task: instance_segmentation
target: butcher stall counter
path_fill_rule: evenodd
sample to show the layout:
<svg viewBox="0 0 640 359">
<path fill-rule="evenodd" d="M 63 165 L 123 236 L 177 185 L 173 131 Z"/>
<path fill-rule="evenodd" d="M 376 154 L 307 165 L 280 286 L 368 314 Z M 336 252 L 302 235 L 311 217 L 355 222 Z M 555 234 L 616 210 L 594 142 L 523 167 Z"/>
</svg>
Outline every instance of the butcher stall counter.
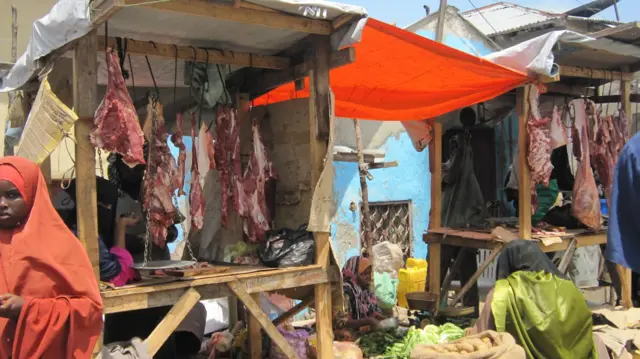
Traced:
<svg viewBox="0 0 640 359">
<path fill-rule="evenodd" d="M 496 259 L 507 243 L 511 240 L 519 238 L 517 230 L 511 230 L 501 227 L 497 227 L 492 231 L 460 230 L 460 229 L 443 228 L 429 229 L 423 236 L 424 242 L 428 244 L 428 258 L 429 268 L 427 280 L 429 291 L 438 294 L 439 301 L 448 293 L 454 273 L 458 271 L 461 264 L 462 250 L 449 268 L 449 272 L 442 283 L 440 284 L 441 244 L 465 248 L 491 250 L 490 254 L 479 265 L 477 270 L 468 282 L 464 283 L 460 291 L 456 293 L 451 306 L 455 306 L 471 288 L 491 263 Z M 530 240 L 537 242 L 544 253 L 550 252 L 565 251 L 559 265 L 560 271 L 565 272 L 576 248 L 596 245 L 607 244 L 606 228 L 598 231 L 582 230 L 568 230 L 563 232 L 538 234 L 532 233 Z"/>
</svg>

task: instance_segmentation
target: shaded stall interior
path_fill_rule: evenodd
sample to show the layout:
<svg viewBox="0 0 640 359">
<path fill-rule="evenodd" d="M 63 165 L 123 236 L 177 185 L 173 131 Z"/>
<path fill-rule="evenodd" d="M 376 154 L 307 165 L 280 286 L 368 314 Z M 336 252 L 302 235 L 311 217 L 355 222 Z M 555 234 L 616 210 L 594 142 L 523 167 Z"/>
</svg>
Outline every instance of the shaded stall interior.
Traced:
<svg viewBox="0 0 640 359">
<path fill-rule="evenodd" d="M 74 160 L 77 185 L 78 236 L 86 249 L 97 276 L 99 268 L 95 176 L 100 166 L 96 161 L 96 152 L 89 140 L 94 113 L 104 93 L 107 77 L 104 56 L 105 48 L 120 42 L 127 55 L 123 67 L 131 72 L 127 84 L 140 117 L 144 116 L 147 91 L 157 92 L 165 107 L 164 116 L 170 133 L 175 130 L 175 115 L 198 107 L 198 97 L 191 94 L 189 68 L 185 63 L 194 61 L 231 75 L 221 75 L 217 80 L 226 102 L 238 110 L 242 155 L 248 155 L 251 150 L 251 120 L 257 120 L 269 156 L 280 175 L 275 197 L 275 228 L 300 226 L 314 216 L 318 218 L 314 233 L 316 243 L 314 265 L 282 269 L 240 266 L 219 274 L 169 281 L 143 282 L 123 288 L 102 291 L 105 314 L 170 305 L 172 309 L 146 340 L 151 353 L 157 351 L 186 314 L 199 300 L 231 296 L 240 299 L 249 313 L 249 332 L 252 359 L 261 357 L 261 331 L 265 332 L 288 357 L 297 358 L 296 354 L 256 302 L 261 292 L 278 292 L 303 301 L 274 322 L 279 323 L 311 305 L 315 306 L 318 336 L 318 354 L 320 358 L 332 357 L 333 337 L 331 327 L 332 282 L 340 283 L 339 270 L 332 254 L 325 208 L 332 195 L 332 169 L 325 170 L 325 163 L 332 163 L 333 151 L 328 151 L 333 125 L 332 105 L 330 101 L 329 70 L 355 61 L 355 50 L 340 43 L 354 33 L 366 14 L 361 8 L 338 4 L 325 9 L 318 7 L 299 8 L 286 3 L 232 1 L 192 1 L 150 2 L 134 0 L 91 1 L 91 32 L 50 53 L 39 61 L 43 65 L 56 65 L 50 74 L 53 90 L 65 104 L 73 107 L 79 118 L 74 127 L 75 147 Z M 251 109 L 251 98 L 281 84 L 309 76 L 310 97 Z M 228 243 L 242 241 L 241 220 L 235 219 L 235 226 L 222 235 Z M 38 79 L 34 78 L 21 89 L 29 93 L 37 92 Z M 209 124 L 215 112 L 208 110 L 199 120 Z M 184 125 L 183 132 L 188 135 L 192 127 Z M 50 161 L 45 160 L 40 167 L 50 166 Z M 339 290 L 334 300 L 342 300 Z M 314 11 L 324 12 L 314 17 Z"/>
<path fill-rule="evenodd" d="M 429 274 L 427 280 L 430 292 L 438 295 L 442 303 L 449 292 L 453 276 L 447 274 L 441 284 L 441 245 L 446 244 L 473 250 L 482 249 L 487 253 L 478 257 L 478 269 L 467 283 L 461 283 L 461 289 L 455 294 L 452 305 L 458 303 L 500 253 L 506 241 L 515 238 L 533 239 L 539 242 L 542 250 L 546 252 L 566 251 L 559 262 L 564 271 L 576 248 L 606 244 L 606 227 L 598 231 L 582 230 L 567 230 L 561 235 L 532 233 L 531 214 L 531 192 L 519 190 L 517 196 L 519 217 L 510 221 L 506 221 L 502 204 L 506 173 L 501 168 L 508 168 L 516 159 L 518 166 L 518 188 L 531 188 L 531 179 L 527 162 L 527 134 L 526 125 L 530 110 L 527 100 L 528 92 L 533 85 L 528 85 L 473 107 L 477 117 L 476 127 L 470 129 L 472 139 L 475 135 L 488 139 L 492 144 L 472 140 L 474 156 L 474 172 L 478 179 L 487 208 L 494 217 L 486 228 L 444 228 L 442 222 L 442 163 L 448 159 L 448 143 L 444 142 L 454 134 L 463 132 L 459 123 L 459 110 L 435 120 L 433 140 L 430 149 L 432 153 L 432 201 L 429 229 L 422 239 L 429 244 Z M 553 105 L 563 105 L 572 99 L 587 98 L 602 106 L 607 115 L 612 115 L 621 107 L 631 120 L 633 112 L 632 103 L 635 99 L 631 91 L 633 73 L 640 63 L 639 48 L 635 45 L 637 25 L 627 24 L 588 35 L 597 39 L 589 45 L 579 43 L 559 42 L 553 49 L 554 61 L 558 66 L 558 75 L 554 77 L 541 76 L 537 79 L 547 87 L 548 92 L 540 96 L 542 116 L 550 115 Z M 616 270 L 622 282 L 622 302 L 629 307 L 631 298 L 631 281 L 630 270 L 618 266 Z M 460 255 L 451 262 L 448 272 L 457 274 L 461 265 Z M 495 230 L 502 220 L 518 227 L 505 232 Z M 508 132 L 509 140 L 501 140 L 491 132 L 503 130 Z M 625 33 L 634 38 L 628 39 L 616 35 Z M 633 135 L 632 120 L 628 131 Z M 493 167 L 493 173 L 485 173 Z M 494 157 L 486 158 L 494 152 Z"/>
</svg>

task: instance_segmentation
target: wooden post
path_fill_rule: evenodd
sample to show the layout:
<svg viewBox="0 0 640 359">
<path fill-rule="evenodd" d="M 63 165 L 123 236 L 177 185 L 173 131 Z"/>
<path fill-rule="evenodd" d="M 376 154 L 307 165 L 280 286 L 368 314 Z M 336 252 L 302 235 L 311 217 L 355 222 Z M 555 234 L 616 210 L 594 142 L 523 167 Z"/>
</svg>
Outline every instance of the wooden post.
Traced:
<svg viewBox="0 0 640 359">
<path fill-rule="evenodd" d="M 11 51 L 11 62 L 14 63 L 17 61 L 17 33 L 18 29 L 17 16 L 17 9 L 14 4 L 11 7 L 12 19 L 11 26 L 12 30 Z M 5 156 L 9 156 L 14 155 L 14 147 L 6 143 L 5 132 L 8 127 L 6 119 L 0 122 L 3 124 L 0 136 L 0 139 L 2 139 L 3 148 L 3 152 Z M 15 92 L 12 91 L 8 93 L 8 107 L 10 110 L 12 105 L 15 100 L 16 96 Z"/>
<path fill-rule="evenodd" d="M 353 119 L 355 128 L 356 148 L 358 163 L 359 175 L 362 198 L 362 209 L 361 213 L 363 220 L 364 246 L 367 254 L 369 258 L 372 258 L 372 246 L 373 241 L 371 235 L 372 235 L 371 231 L 372 227 L 369 208 L 367 177 L 368 168 L 364 161 L 363 147 L 362 142 L 360 124 L 359 119 Z"/>
<path fill-rule="evenodd" d="M 329 129 L 331 119 L 329 106 L 330 102 L 330 87 L 329 80 L 330 58 L 330 44 L 329 37 L 318 37 L 314 43 L 314 65 L 309 74 L 309 116 L 311 160 L 311 179 L 310 188 L 315 188 L 323 169 L 328 145 L 321 132 L 325 128 L 319 124 L 325 122 L 329 124 Z M 323 283 L 315 285 L 315 310 L 316 318 L 318 359 L 333 359 L 333 346 L 331 290 L 331 283 Z M 330 234 L 326 232 L 319 232 L 315 234 L 316 246 L 316 263 L 328 267 L 330 254 Z"/>
<path fill-rule="evenodd" d="M 520 237 L 524 239 L 531 239 L 531 217 L 532 213 L 531 202 L 531 181 L 530 172 L 527 160 L 527 130 L 526 125 L 529 112 L 529 105 L 528 100 L 531 84 L 517 89 L 516 107 L 518 112 L 519 121 L 518 134 L 518 166 L 519 210 L 519 229 Z"/>
<path fill-rule="evenodd" d="M 438 16 L 438 20 L 436 32 L 436 40 L 437 42 L 441 42 L 443 41 L 444 33 L 444 27 L 446 15 L 447 1 L 448 0 L 440 0 L 440 6 Z"/>
<path fill-rule="evenodd" d="M 78 41 L 75 48 L 73 62 L 74 88 L 74 108 L 80 119 L 75 124 L 76 151 L 75 158 L 77 187 L 76 192 L 76 200 L 78 231 L 78 237 L 83 244 L 91 261 L 95 275 L 99 279 L 97 208 L 96 186 L 95 167 L 96 169 L 95 151 L 88 136 L 93 128 L 93 117 L 97 104 L 97 60 L 96 55 L 98 42 L 95 29 Z"/>
<path fill-rule="evenodd" d="M 621 302 L 625 309 L 633 308 L 632 295 L 632 276 L 631 269 L 623 267 L 622 265 L 616 264 L 616 270 L 620 278 L 621 288 Z M 631 93 L 631 83 L 627 79 L 620 82 L 620 90 L 622 103 L 622 107 L 628 117 L 632 119 L 629 123 L 629 137 L 633 137 L 633 116 L 630 99 Z M 629 70 L 626 68 L 622 70 Z"/>
<path fill-rule="evenodd" d="M 248 322 L 248 329 L 250 349 L 250 359 L 262 359 L 262 332 L 259 321 L 255 316 L 250 313 L 246 313 L 249 315 Z M 250 295 L 256 303 L 260 303 L 260 293 L 254 293 Z"/>
<path fill-rule="evenodd" d="M 430 213 L 429 228 L 434 229 L 441 228 L 442 224 L 442 127 L 440 123 L 435 122 L 432 124 L 433 132 L 432 140 L 429 145 L 431 181 L 431 206 Z"/>
</svg>

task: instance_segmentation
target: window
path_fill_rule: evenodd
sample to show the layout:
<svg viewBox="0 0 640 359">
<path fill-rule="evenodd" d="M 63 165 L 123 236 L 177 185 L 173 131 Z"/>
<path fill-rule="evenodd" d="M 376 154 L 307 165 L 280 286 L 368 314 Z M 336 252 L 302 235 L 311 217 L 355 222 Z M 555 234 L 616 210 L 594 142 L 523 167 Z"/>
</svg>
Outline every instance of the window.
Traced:
<svg viewBox="0 0 640 359">
<path fill-rule="evenodd" d="M 387 241 L 397 244 L 402 248 L 405 259 L 411 257 L 413 249 L 411 211 L 411 201 L 396 201 L 392 202 L 373 202 L 369 204 L 370 216 L 372 224 L 372 239 L 374 245 L 381 242 Z M 360 237 L 363 248 L 365 249 L 363 217 L 361 216 Z"/>
</svg>

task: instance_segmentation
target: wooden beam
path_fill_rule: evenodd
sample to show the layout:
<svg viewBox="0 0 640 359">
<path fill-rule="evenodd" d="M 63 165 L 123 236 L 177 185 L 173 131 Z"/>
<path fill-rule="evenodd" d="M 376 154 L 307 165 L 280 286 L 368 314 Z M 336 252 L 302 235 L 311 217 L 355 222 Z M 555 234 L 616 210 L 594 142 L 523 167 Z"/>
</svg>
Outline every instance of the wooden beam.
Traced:
<svg viewBox="0 0 640 359">
<path fill-rule="evenodd" d="M 262 328 L 281 351 L 285 354 L 287 358 L 299 359 L 299 357 L 295 351 L 269 319 L 262 310 L 259 305 L 250 294 L 246 292 L 245 288 L 239 282 L 229 282 L 228 286 L 236 295 L 240 301 L 242 301 L 249 312 L 262 327 Z"/>
<path fill-rule="evenodd" d="M 438 16 L 436 32 L 436 42 L 443 42 L 445 20 L 446 18 L 447 0 L 440 0 L 440 4 L 438 12 Z"/>
<path fill-rule="evenodd" d="M 362 222 L 362 226 L 361 230 L 364 234 L 364 243 L 361 243 L 361 247 L 365 244 L 366 254 L 369 258 L 373 258 L 372 245 L 373 247 L 372 229 L 372 225 L 370 217 L 367 179 L 368 171 L 368 167 L 364 160 L 364 156 L 363 153 L 360 123 L 358 119 L 354 119 L 355 136 L 356 144 L 356 149 L 358 161 L 359 176 L 362 202 L 361 212 Z"/>
<path fill-rule="evenodd" d="M 531 239 L 531 217 L 532 213 L 531 202 L 531 178 L 527 158 L 527 132 L 526 128 L 529 112 L 529 105 L 528 101 L 531 84 L 517 89 L 516 107 L 518 112 L 519 124 L 518 132 L 519 136 L 518 141 L 518 154 L 519 208 L 519 225 L 520 237 L 524 239 Z"/>
<path fill-rule="evenodd" d="M 90 3 L 91 13 L 91 22 L 94 27 L 101 25 L 107 21 L 112 16 L 125 6 L 125 0 L 95 0 Z"/>
<path fill-rule="evenodd" d="M 615 27 L 609 28 L 588 34 L 588 36 L 595 38 L 599 38 L 612 36 L 620 33 L 626 31 L 634 29 L 640 29 L 640 22 L 632 22 L 624 24 Z"/>
<path fill-rule="evenodd" d="M 156 354 L 169 337 L 176 329 L 201 298 L 200 294 L 195 289 L 191 288 L 186 291 L 151 333 L 145 341 L 149 354 L 152 358 Z"/>
<path fill-rule="evenodd" d="M 433 133 L 432 139 L 429 145 L 430 165 L 431 178 L 430 182 L 431 186 L 431 206 L 429 216 L 429 229 L 441 228 L 442 224 L 442 125 L 437 122 L 432 123 Z"/>
<path fill-rule="evenodd" d="M 289 58 L 283 57 L 271 56 L 223 50 L 209 50 L 207 56 L 207 50 L 200 48 L 195 48 L 195 61 L 205 63 L 208 55 L 208 63 L 228 64 L 232 65 L 249 66 L 257 68 L 276 69 L 285 69 L 290 68 L 291 63 Z M 138 41 L 129 39 L 127 43 L 127 52 L 132 54 L 145 55 L 157 57 L 162 57 L 174 59 L 176 56 L 176 49 L 175 45 Z M 194 60 L 194 48 L 185 46 L 177 46 L 177 58 L 191 61 Z M 107 42 L 109 47 L 115 48 L 116 44 L 116 38 L 110 37 Z M 103 51 L 105 47 L 105 39 L 100 36 L 99 43 L 99 51 Z"/>
<path fill-rule="evenodd" d="M 276 327 L 282 324 L 288 320 L 292 318 L 306 308 L 313 304 L 315 299 L 313 295 L 311 295 L 303 300 L 295 306 L 272 321 L 272 322 Z"/>
<path fill-rule="evenodd" d="M 559 83 L 551 83 L 547 85 L 547 90 L 548 88 L 547 94 L 559 94 L 573 96 L 580 96 L 578 97 L 585 96 L 590 97 L 595 95 L 595 91 L 592 88 L 586 89 L 582 86 L 571 86 Z"/>
<path fill-rule="evenodd" d="M 97 92 L 97 59 L 96 54 L 98 45 L 97 36 L 94 30 L 79 40 L 76 45 L 73 61 L 74 89 L 73 87 L 74 108 L 80 119 L 75 123 L 76 153 L 75 158 L 77 185 L 76 190 L 76 198 L 78 237 L 84 246 L 92 264 L 96 278 L 99 278 L 98 240 L 96 181 L 95 171 L 96 165 L 95 150 L 90 141 L 89 135 L 93 128 L 93 118 L 98 101 Z"/>
<path fill-rule="evenodd" d="M 292 82 L 296 80 L 303 79 L 308 76 L 311 69 L 313 68 L 315 61 L 311 60 L 307 60 L 300 64 L 296 65 L 291 69 L 277 72 L 266 72 L 259 77 L 248 81 L 249 85 L 247 90 L 253 97 L 257 97 L 281 85 Z M 355 62 L 355 48 L 348 48 L 333 52 L 330 54 L 330 69 L 338 68 Z"/>
<path fill-rule="evenodd" d="M 610 80 L 632 80 L 633 73 L 627 72 L 612 71 L 608 70 L 594 69 L 583 67 L 578 67 L 566 66 L 562 65 L 564 66 L 560 66 L 560 70 L 559 75 L 561 76 L 585 78 L 589 79 Z"/>
<path fill-rule="evenodd" d="M 631 105 L 631 96 L 632 98 L 631 89 L 631 81 L 622 81 L 620 84 L 620 99 L 622 107 L 628 117 L 632 119 L 633 115 Z M 629 127 L 628 131 L 630 137 L 634 135 L 633 130 L 633 121 L 629 121 Z M 635 94 L 636 101 L 639 98 L 638 94 Z"/>
<path fill-rule="evenodd" d="M 368 165 L 368 169 L 372 170 L 375 169 L 389 168 L 398 167 L 398 161 L 392 161 L 388 162 L 384 162 L 372 163 Z"/>
<path fill-rule="evenodd" d="M 595 96 L 589 98 L 593 101 L 598 104 L 603 103 L 621 103 L 622 101 L 622 96 L 624 95 L 612 95 L 608 96 Z M 639 103 L 640 101 L 640 94 L 632 94 L 628 97 L 630 97 L 630 103 Z M 621 87 L 624 93 L 624 86 Z M 630 83 L 626 81 L 625 81 L 622 83 Z"/>
<path fill-rule="evenodd" d="M 335 31 L 348 23 L 349 23 L 357 16 L 353 14 L 343 14 L 335 18 L 332 22 L 332 27 Z"/>
<path fill-rule="evenodd" d="M 495 260 L 502 250 L 505 244 L 501 243 L 498 247 L 494 248 L 490 254 L 482 263 L 477 270 L 472 276 L 464 285 L 461 289 L 455 296 L 451 305 L 452 307 L 456 305 L 471 288 L 474 284 L 475 285 L 478 279 L 490 264 Z"/>
<path fill-rule="evenodd" d="M 538 75 L 538 81 L 545 84 L 550 83 L 559 82 L 561 77 L 560 74 L 558 74 L 554 76 L 540 75 Z"/>
<path fill-rule="evenodd" d="M 250 351 L 250 359 L 262 359 L 262 332 L 259 320 L 253 315 L 249 314 L 248 324 L 248 328 Z M 250 295 L 253 300 L 257 303 L 261 302 L 260 301 L 260 293 L 255 293 Z"/>
<path fill-rule="evenodd" d="M 164 2 L 151 2 L 148 0 L 124 0 L 126 6 L 133 5 L 137 5 L 153 9 L 181 14 L 207 17 L 230 21 L 252 25 L 257 25 L 268 27 L 322 35 L 329 35 L 333 31 L 331 21 L 314 19 L 282 13 L 265 11 L 252 8 L 235 8 L 231 5 L 225 5 L 220 3 L 210 2 L 202 0 L 175 0 Z"/>
</svg>

